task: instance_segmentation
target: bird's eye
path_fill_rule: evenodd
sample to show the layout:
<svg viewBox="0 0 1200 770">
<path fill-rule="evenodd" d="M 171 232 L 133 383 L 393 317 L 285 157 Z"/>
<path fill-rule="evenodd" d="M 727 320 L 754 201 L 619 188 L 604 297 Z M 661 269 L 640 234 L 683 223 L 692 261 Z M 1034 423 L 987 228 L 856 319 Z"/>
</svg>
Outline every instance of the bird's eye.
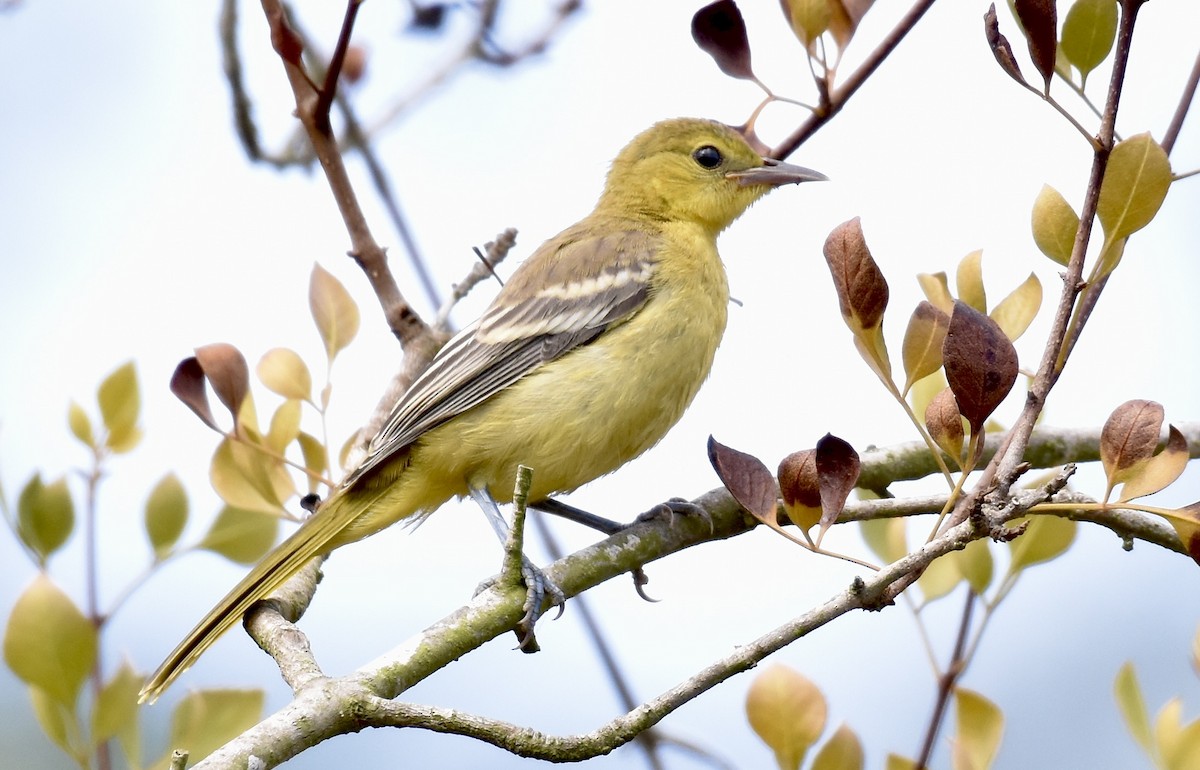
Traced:
<svg viewBox="0 0 1200 770">
<path fill-rule="evenodd" d="M 709 145 L 705 145 L 694 151 L 692 156 L 698 164 L 707 169 L 713 169 L 720 165 L 723 161 L 723 157 L 720 151 L 716 147 Z"/>
</svg>

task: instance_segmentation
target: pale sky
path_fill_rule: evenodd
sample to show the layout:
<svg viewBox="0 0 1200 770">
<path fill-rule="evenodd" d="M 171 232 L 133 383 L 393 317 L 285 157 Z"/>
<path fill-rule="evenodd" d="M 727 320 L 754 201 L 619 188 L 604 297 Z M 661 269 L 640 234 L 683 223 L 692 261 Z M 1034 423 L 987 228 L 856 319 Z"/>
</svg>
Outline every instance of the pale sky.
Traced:
<svg viewBox="0 0 1200 770">
<path fill-rule="evenodd" d="M 87 462 L 65 425 L 72 398 L 94 413 L 95 385 L 125 360 L 136 360 L 143 390 L 145 440 L 135 452 L 115 459 L 101 493 L 101 596 L 112 601 L 150 559 L 140 525 L 145 495 L 165 472 L 176 471 L 190 494 L 193 518 L 183 540 L 198 540 L 219 505 L 206 476 L 215 437 L 166 391 L 171 370 L 200 343 L 235 343 L 253 363 L 272 346 L 294 347 L 320 375 L 320 345 L 307 310 L 307 280 L 314 260 L 338 276 L 361 304 L 363 330 L 335 366 L 331 435 L 339 442 L 367 416 L 400 359 L 367 286 L 345 252 L 349 245 L 322 177 L 248 166 L 234 137 L 212 5 L 119 2 L 99 5 L 28 1 L 1 16 L 0 229 L 0 351 L 0 479 L 10 502 L 35 470 L 51 480 Z M 1091 157 L 1078 133 L 999 70 L 984 42 L 980 0 L 940 2 L 840 116 L 789 160 L 826 172 L 832 182 L 779 190 L 740 219 L 720 241 L 737 305 L 711 378 L 680 426 L 644 458 L 571 496 L 575 505 L 624 519 L 670 496 L 693 497 L 719 484 L 704 455 L 708 434 L 769 464 L 833 431 L 861 449 L 916 437 L 855 352 L 839 315 L 820 247 L 831 228 L 856 215 L 892 289 L 886 330 L 896 364 L 907 314 L 921 297 L 914 273 L 952 270 L 966 253 L 982 248 L 989 295 L 997 301 L 1033 270 L 1046 288 L 1044 311 L 1018 346 L 1024 367 L 1034 367 L 1058 288 L 1057 267 L 1036 250 L 1029 232 L 1030 206 L 1044 182 L 1080 206 Z M 514 261 L 590 210 L 611 157 L 636 133 L 661 118 L 695 114 L 740 124 L 760 99 L 754 85 L 726 78 L 690 40 L 689 19 L 700 3 L 590 3 L 551 43 L 546 53 L 505 71 L 470 66 L 381 132 L 375 144 L 440 287 L 465 275 L 476 247 L 510 225 L 520 230 Z M 1135 661 L 1152 711 L 1181 694 L 1188 716 L 1200 712 L 1200 689 L 1186 662 L 1196 625 L 1194 563 L 1140 543 L 1128 554 L 1109 532 L 1086 526 L 1068 556 L 1028 574 L 994 619 L 964 684 L 999 703 L 1009 719 L 998 767 L 1145 766 L 1112 701 L 1112 680 L 1123 661 Z M 815 558 L 766 531 L 673 556 L 648 568 L 658 605 L 642 603 L 621 578 L 589 594 L 639 695 L 649 698 L 843 588 L 856 575 L 852 566 Z M 1195 304 L 1200 196 L 1195 179 L 1174 186 L 1157 220 L 1132 239 L 1045 417 L 1046 425 L 1095 426 L 1127 398 L 1157 399 L 1174 422 L 1200 419 Z M 382 653 L 461 604 L 500 563 L 492 534 L 472 507 L 450 505 L 413 534 L 398 528 L 336 554 L 304 626 L 328 674 L 343 674 Z M 886 753 L 916 754 L 936 687 L 907 607 L 881 613 L 850 615 L 775 656 L 817 682 L 830 701 L 830 730 L 847 721 L 865 741 L 869 767 L 880 767 Z M 456 707 L 562 734 L 591 731 L 620 712 L 570 606 L 562 619 L 539 629 L 544 653 L 525 657 L 498 639 L 405 694 L 416 702 Z M 169 563 L 115 618 L 104 643 L 108 671 L 126 655 L 147 672 L 244 570 L 207 553 Z M 1142 8 L 1118 130 L 1162 136 L 1194 56 L 1200 7 L 1161 0 Z M 522 761 L 472 741 L 412 731 L 373 731 L 331 741 L 288 765 L 314 769 L 341 762 L 360 767 L 517 767 Z M 437 40 L 403 37 L 393 4 L 366 3 L 359 28 L 370 51 L 367 78 L 354 95 L 369 123 L 438 61 Z M 146 715 L 146 757 L 162 753 L 171 706 L 191 687 L 266 686 L 270 712 L 289 700 L 270 662 L 239 632 L 222 641 Z M 666 720 L 664 730 L 707 746 L 738 768 L 769 767 L 770 754 L 747 727 L 741 707 L 751 676 L 740 676 Z M 274 146 L 292 130 L 290 95 L 257 5 L 243 4 L 242 48 L 264 142 Z M 744 5 L 758 74 L 779 93 L 812 99 L 798 45 L 771 0 Z M 0 754 L 28 767 L 69 767 L 33 724 L 24 687 L 0 670 Z M 416 307 L 429 311 L 357 160 L 351 160 L 369 218 Z M 8 536 L 0 534 L 0 618 L 34 572 Z M 902 3 L 882 2 L 867 17 L 843 67 L 847 73 L 902 13 Z M 52 575 L 73 597 L 83 597 L 79 534 L 52 562 Z M 956 594 L 930 611 L 929 626 L 943 660 L 952 642 L 962 598 Z M 1172 155 L 1176 171 L 1200 167 L 1200 133 L 1192 114 Z M 775 142 L 804 118 L 797 107 L 774 105 L 760 124 L 764 139 Z M 341 10 L 301 6 L 307 28 L 331 46 Z M 1157 502 L 1181 506 L 1200 498 L 1200 476 L 1194 467 Z M 592 763 L 601 768 L 645 767 L 637 750 L 624 749 Z M 467 323 L 491 296 L 483 286 L 454 315 Z M 560 539 L 580 548 L 592 534 L 557 524 Z M 1015 24 L 1001 7 L 1001 25 L 1028 67 Z M 1102 494 L 1101 475 L 1093 468 L 1080 475 L 1081 490 Z M 835 544 L 861 549 L 857 528 L 844 527 Z M 1016 390 L 997 417 L 1011 422 L 1021 402 Z M 672 753 L 670 767 L 703 766 Z M 1058 89 L 1087 126 L 1086 109 Z"/>
</svg>

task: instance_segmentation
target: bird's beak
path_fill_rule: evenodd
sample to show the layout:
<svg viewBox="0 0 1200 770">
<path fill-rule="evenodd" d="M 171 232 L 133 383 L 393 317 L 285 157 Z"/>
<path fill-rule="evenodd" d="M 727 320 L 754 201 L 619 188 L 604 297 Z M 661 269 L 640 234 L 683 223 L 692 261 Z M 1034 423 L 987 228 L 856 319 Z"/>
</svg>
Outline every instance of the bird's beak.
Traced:
<svg viewBox="0 0 1200 770">
<path fill-rule="evenodd" d="M 770 158 L 763 158 L 764 165 L 739 171 L 731 171 L 726 174 L 726 178 L 735 180 L 743 186 L 754 185 L 764 185 L 775 187 L 791 183 L 797 183 L 813 181 L 827 181 L 828 177 L 816 171 Z"/>
</svg>

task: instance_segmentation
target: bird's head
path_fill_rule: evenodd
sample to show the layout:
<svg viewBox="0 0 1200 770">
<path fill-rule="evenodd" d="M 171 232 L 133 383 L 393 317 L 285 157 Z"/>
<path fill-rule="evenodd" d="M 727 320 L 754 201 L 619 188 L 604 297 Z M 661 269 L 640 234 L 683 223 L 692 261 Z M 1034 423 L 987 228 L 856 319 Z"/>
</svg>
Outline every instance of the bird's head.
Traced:
<svg viewBox="0 0 1200 770">
<path fill-rule="evenodd" d="M 754 202 L 771 190 L 783 184 L 825 180 L 825 176 L 817 172 L 761 156 L 736 129 L 711 120 L 681 118 L 658 123 L 632 140 L 613 161 L 599 209 L 663 219 L 693 221 L 716 233 L 724 229 Z"/>
</svg>

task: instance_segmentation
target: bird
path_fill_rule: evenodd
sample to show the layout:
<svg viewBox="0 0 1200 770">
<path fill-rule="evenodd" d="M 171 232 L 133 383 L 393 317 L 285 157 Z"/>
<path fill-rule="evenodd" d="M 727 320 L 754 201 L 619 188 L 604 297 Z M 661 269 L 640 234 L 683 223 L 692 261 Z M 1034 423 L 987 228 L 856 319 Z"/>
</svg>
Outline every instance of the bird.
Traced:
<svg viewBox="0 0 1200 770">
<path fill-rule="evenodd" d="M 573 490 L 624 465 L 657 443 L 680 418 L 708 376 L 726 325 L 729 296 L 727 276 L 716 246 L 718 235 L 756 201 L 779 185 L 827 179 L 818 172 L 761 155 L 741 130 L 708 119 L 680 118 L 660 122 L 636 136 L 613 160 L 596 207 L 588 216 L 545 242 L 517 268 L 479 319 L 449 340 L 392 409 L 360 461 L 296 531 L 265 556 L 183 639 L 145 684 L 138 702 L 152 702 L 257 601 L 267 597 L 312 558 L 374 534 L 397 522 L 427 516 L 451 498 L 470 496 L 482 504 L 510 503 L 518 464 L 533 468 L 530 504 Z"/>
</svg>

